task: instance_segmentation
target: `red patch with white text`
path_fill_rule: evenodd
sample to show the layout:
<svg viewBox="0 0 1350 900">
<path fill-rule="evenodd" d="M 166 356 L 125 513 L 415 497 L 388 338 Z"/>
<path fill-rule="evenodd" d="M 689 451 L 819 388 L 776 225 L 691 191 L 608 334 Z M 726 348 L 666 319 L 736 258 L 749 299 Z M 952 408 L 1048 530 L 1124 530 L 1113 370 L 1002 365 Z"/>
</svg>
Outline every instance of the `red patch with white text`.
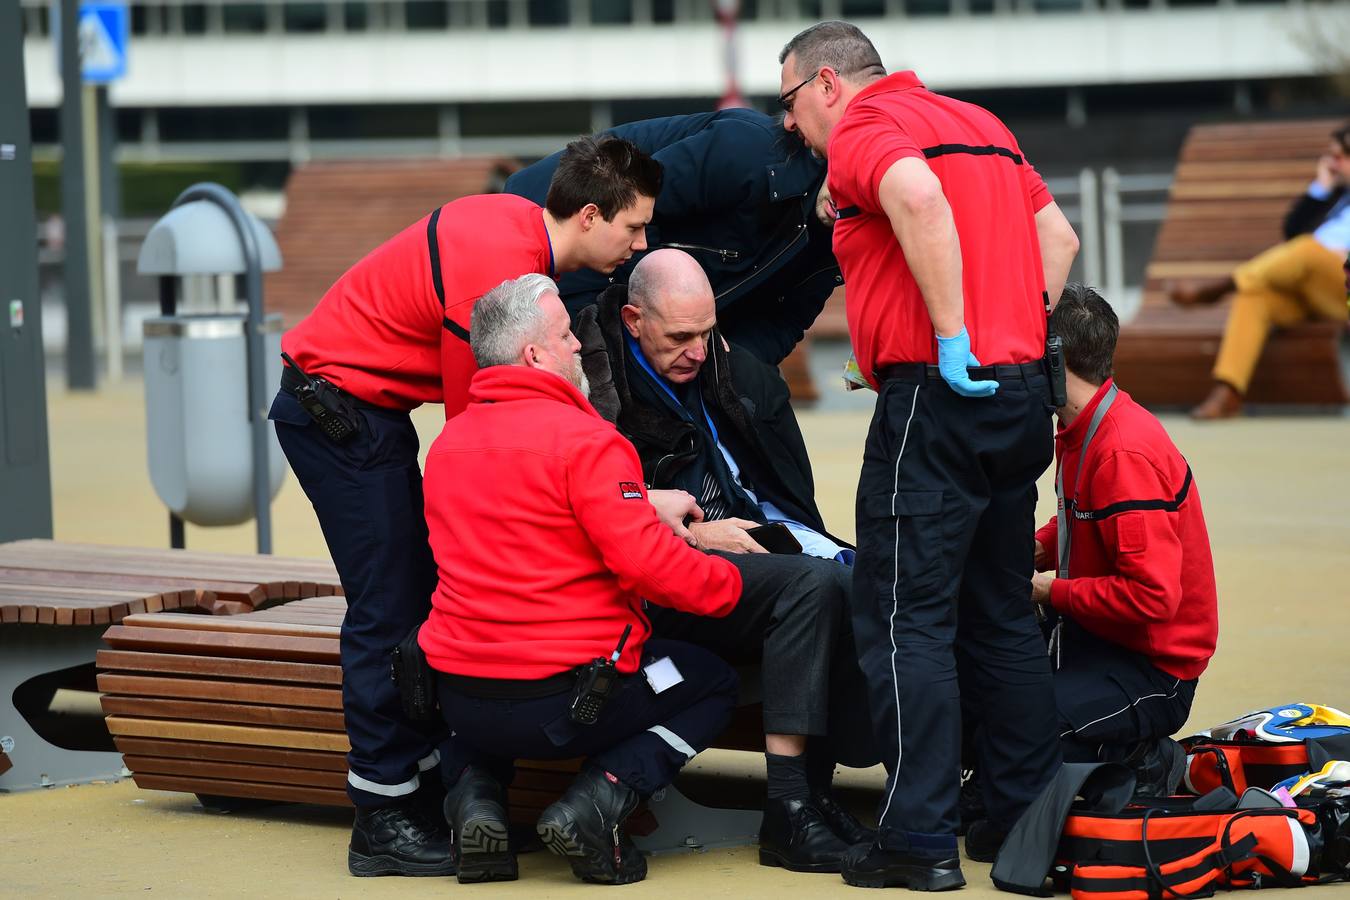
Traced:
<svg viewBox="0 0 1350 900">
<path fill-rule="evenodd" d="M 633 482 L 619 482 L 619 488 L 623 499 L 642 499 L 643 496 L 640 484 Z"/>
</svg>

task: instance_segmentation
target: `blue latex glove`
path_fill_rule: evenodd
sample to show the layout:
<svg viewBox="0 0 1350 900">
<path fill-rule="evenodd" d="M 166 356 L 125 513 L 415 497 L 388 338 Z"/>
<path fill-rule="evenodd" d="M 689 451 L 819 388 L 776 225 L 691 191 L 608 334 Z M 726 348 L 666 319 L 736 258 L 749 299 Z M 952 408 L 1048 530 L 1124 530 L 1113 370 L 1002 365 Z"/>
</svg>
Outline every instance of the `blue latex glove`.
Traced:
<svg viewBox="0 0 1350 900">
<path fill-rule="evenodd" d="M 988 397 L 993 395 L 1000 385 L 994 380 L 972 381 L 968 375 L 967 368 L 981 365 L 971 351 L 969 336 L 964 326 L 958 335 L 947 338 L 938 336 L 938 364 L 941 375 L 951 388 L 959 394 L 968 397 Z"/>
</svg>

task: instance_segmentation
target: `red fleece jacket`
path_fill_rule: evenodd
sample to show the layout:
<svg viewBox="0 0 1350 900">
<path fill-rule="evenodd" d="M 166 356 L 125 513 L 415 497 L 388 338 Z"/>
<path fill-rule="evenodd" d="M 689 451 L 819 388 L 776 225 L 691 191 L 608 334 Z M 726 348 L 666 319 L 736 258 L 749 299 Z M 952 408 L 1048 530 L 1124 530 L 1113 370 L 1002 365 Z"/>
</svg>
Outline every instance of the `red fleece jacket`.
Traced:
<svg viewBox="0 0 1350 900">
<path fill-rule="evenodd" d="M 477 372 L 470 385 L 468 410 L 448 422 L 430 449 L 425 468 L 424 492 L 430 542 L 440 575 L 431 613 L 418 638 L 433 669 L 461 675 L 502 679 L 542 679 L 612 653 L 626 625 L 634 626 L 617 668 L 625 674 L 636 670 L 650 627 L 641 599 L 690 613 L 721 617 L 733 610 L 741 593 L 740 573 L 730 562 L 693 550 L 661 523 L 647 498 L 637 452 L 568 381 L 543 370 L 498 365 Z"/>
<path fill-rule="evenodd" d="M 1086 462 L 1081 461 L 1082 443 L 1092 417 L 1112 382 L 1108 380 L 1067 427 L 1061 427 L 1056 436 L 1058 464 L 1062 472 L 1066 504 L 1072 500 L 1079 465 L 1086 465 L 1070 523 L 1072 534 L 1069 578 L 1063 573 L 1051 584 L 1051 605 L 1093 634 L 1149 657 L 1156 667 L 1186 681 L 1200 676 L 1215 651 L 1218 627 L 1217 598 L 1211 551 L 1198 490 L 1188 466 L 1159 421 L 1122 391 L 1107 412 L 1089 446 Z M 1047 569 L 1054 566 L 1058 555 L 1057 524 L 1054 518 L 1035 535 L 1046 552 Z"/>
</svg>

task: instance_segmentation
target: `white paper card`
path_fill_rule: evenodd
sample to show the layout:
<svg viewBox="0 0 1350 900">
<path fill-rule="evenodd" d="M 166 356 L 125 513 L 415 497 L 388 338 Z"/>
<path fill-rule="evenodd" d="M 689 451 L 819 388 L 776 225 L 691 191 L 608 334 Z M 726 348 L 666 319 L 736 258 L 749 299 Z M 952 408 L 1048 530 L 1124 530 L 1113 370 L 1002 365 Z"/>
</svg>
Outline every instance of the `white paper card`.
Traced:
<svg viewBox="0 0 1350 900">
<path fill-rule="evenodd" d="M 644 667 L 644 673 L 654 693 L 659 694 L 666 690 L 679 684 L 684 680 L 680 671 L 669 657 L 663 657 Z"/>
</svg>

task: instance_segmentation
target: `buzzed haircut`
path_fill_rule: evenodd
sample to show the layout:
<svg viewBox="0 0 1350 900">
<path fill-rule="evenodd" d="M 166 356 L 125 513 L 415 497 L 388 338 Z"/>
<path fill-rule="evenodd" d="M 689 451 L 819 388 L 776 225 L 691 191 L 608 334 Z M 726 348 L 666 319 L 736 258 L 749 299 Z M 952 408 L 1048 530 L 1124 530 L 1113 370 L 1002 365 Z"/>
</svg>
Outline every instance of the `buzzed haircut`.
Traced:
<svg viewBox="0 0 1350 900">
<path fill-rule="evenodd" d="M 841 21 L 825 21 L 812 26 L 797 34 L 783 49 L 779 57 L 780 64 L 785 62 L 790 55 L 795 55 L 795 65 L 797 72 L 804 75 L 815 72 L 824 67 L 831 67 L 841 76 L 848 78 L 859 75 L 885 76 L 886 70 L 877 51 L 869 39 L 854 25 Z"/>
<path fill-rule="evenodd" d="M 663 177 L 662 165 L 629 141 L 610 135 L 597 138 L 585 137 L 572 141 L 563 151 L 549 186 L 544 207 L 558 220 L 569 218 L 591 202 L 597 206 L 604 220 L 609 222 L 621 211 L 633 205 L 639 196 L 654 198 L 659 195 Z"/>
<path fill-rule="evenodd" d="M 1077 282 L 1069 282 L 1066 286 L 1050 318 L 1050 325 L 1061 339 L 1067 368 L 1077 376 L 1094 385 L 1101 385 L 1113 375 L 1113 357 L 1119 333 L 1119 320 L 1111 305 L 1093 289 Z"/>
<path fill-rule="evenodd" d="M 470 347 L 479 368 L 515 364 L 525 346 L 540 337 L 546 322 L 538 301 L 546 294 L 558 292 L 557 284 L 543 274 L 531 273 L 515 279 L 508 279 L 488 292 L 475 303 L 470 322 Z"/>
</svg>

